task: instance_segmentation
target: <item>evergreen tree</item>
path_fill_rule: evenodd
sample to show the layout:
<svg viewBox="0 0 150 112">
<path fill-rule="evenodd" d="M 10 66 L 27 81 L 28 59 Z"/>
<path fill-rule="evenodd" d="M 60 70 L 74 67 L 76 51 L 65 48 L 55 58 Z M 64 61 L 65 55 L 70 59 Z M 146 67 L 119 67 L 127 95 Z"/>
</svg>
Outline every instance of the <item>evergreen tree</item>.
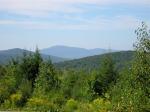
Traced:
<svg viewBox="0 0 150 112">
<path fill-rule="evenodd" d="M 100 73 L 96 76 L 95 81 L 93 85 L 93 89 L 96 94 L 101 95 L 105 93 L 109 88 L 111 86 L 116 82 L 117 74 L 114 68 L 114 63 L 112 59 L 111 55 L 107 55 L 103 60 L 100 70 Z"/>
<path fill-rule="evenodd" d="M 6 72 L 4 67 L 0 65 L 0 78 L 1 78 L 5 75 L 5 71 Z"/>
<path fill-rule="evenodd" d="M 42 63 L 40 66 L 39 72 L 39 76 L 37 77 L 35 85 L 35 89 L 34 93 L 37 95 L 44 95 L 54 89 L 57 89 L 59 86 L 60 81 L 59 80 L 56 74 L 56 72 L 51 62 L 52 61 L 47 61 L 49 62 Z"/>
<path fill-rule="evenodd" d="M 20 71 L 19 70 L 20 74 L 22 74 L 23 79 L 27 79 L 28 80 L 32 83 L 32 88 L 34 85 L 35 80 L 38 75 L 39 71 L 39 67 L 42 62 L 42 58 L 39 52 L 38 48 L 37 48 L 34 54 L 30 54 L 32 53 L 28 54 L 24 53 L 24 57 L 23 57 L 19 66 L 20 68 L 19 67 Z"/>
<path fill-rule="evenodd" d="M 17 69 L 16 65 L 12 64 L 11 64 L 7 66 L 5 66 L 5 73 L 4 71 L 5 75 L 4 73 L 2 77 L 1 75 L 0 82 L 0 104 L 3 103 L 4 103 L 4 102 L 8 97 L 9 99 L 10 94 L 14 93 L 16 91 L 17 87 L 17 82 L 15 76 L 16 78 L 16 74 L 15 74 L 17 70 L 16 67 Z"/>
</svg>

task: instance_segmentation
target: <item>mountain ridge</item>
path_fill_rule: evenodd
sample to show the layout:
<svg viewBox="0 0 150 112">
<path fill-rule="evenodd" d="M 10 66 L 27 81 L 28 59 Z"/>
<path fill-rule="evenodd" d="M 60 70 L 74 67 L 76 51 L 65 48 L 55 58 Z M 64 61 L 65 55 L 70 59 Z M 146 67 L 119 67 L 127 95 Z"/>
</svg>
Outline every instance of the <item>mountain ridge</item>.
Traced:
<svg viewBox="0 0 150 112">
<path fill-rule="evenodd" d="M 31 54 L 29 53 L 34 54 L 34 52 L 32 51 L 27 50 L 19 48 L 14 48 L 12 49 L 4 50 L 0 50 L 0 64 L 5 64 L 9 62 L 12 58 L 19 58 L 23 56 L 23 53 Z M 50 58 L 54 64 L 55 63 L 60 62 L 68 60 L 68 59 L 63 58 L 50 55 L 41 54 L 41 55 L 44 60 L 48 60 Z"/>
<path fill-rule="evenodd" d="M 75 47 L 66 46 L 62 45 L 55 45 L 57 46 L 53 46 L 48 48 L 41 49 L 40 52 L 43 54 L 51 55 L 56 56 L 61 56 L 62 58 L 77 59 L 90 56 L 103 54 L 109 52 L 109 50 L 107 49 L 98 48 L 90 49 Z M 116 51 L 118 50 L 112 50 L 112 52 Z"/>
<path fill-rule="evenodd" d="M 120 51 L 118 52 L 114 52 L 98 55 L 86 57 L 79 59 L 70 60 L 58 63 L 55 64 L 55 66 L 56 68 L 64 70 L 65 69 L 77 69 L 77 70 L 81 69 L 86 71 L 88 70 L 92 70 L 99 69 L 102 61 L 105 56 L 111 55 L 112 58 L 115 64 L 115 68 L 117 69 L 121 69 L 125 67 L 125 66 L 129 66 L 131 61 L 132 61 L 133 57 L 134 57 L 135 51 Z"/>
</svg>

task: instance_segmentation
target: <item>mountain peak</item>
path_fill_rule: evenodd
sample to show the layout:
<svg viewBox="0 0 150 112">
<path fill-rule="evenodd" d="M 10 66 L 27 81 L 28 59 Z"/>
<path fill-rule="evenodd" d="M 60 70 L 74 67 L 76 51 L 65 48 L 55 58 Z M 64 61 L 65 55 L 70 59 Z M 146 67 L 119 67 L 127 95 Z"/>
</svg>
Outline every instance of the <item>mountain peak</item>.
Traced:
<svg viewBox="0 0 150 112">
<path fill-rule="evenodd" d="M 71 46 L 59 45 L 54 45 L 56 46 L 52 46 L 48 48 L 44 48 L 47 49 L 58 48 L 62 48 L 61 49 L 63 48 L 70 49 L 82 49 L 89 50 L 85 48 L 75 47 Z"/>
<path fill-rule="evenodd" d="M 14 49 L 2 50 L 0 52 L 0 64 L 7 64 L 13 57 L 14 59 L 22 57 L 24 52 L 28 53 L 26 54 L 32 53 L 30 54 L 34 54 L 34 52 L 22 49 L 18 48 L 12 48 Z M 69 59 L 59 58 L 61 57 L 56 57 L 51 55 L 47 55 L 41 54 L 41 55 L 44 60 L 48 60 L 49 58 L 50 57 L 53 63 L 54 63 L 65 61 Z"/>
<path fill-rule="evenodd" d="M 89 56 L 97 55 L 106 53 L 109 51 L 106 49 L 97 48 L 93 49 L 89 49 L 74 47 L 67 46 L 61 45 L 58 45 L 54 46 L 40 50 L 42 51 L 40 52 L 44 54 L 56 56 L 64 58 L 75 59 L 81 58 Z"/>
</svg>

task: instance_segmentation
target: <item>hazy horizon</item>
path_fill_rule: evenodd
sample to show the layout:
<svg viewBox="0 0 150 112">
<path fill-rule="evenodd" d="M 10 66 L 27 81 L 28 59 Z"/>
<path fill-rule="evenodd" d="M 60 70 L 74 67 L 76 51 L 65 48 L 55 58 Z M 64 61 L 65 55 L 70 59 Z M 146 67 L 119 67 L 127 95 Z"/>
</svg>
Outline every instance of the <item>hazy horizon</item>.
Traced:
<svg viewBox="0 0 150 112">
<path fill-rule="evenodd" d="M 23 48 L 19 47 L 15 47 L 3 49 L 0 49 L 0 51 L 2 51 L 14 49 L 20 49 L 32 51 L 35 51 L 37 47 L 40 51 L 41 50 L 46 49 L 54 47 L 62 47 L 63 46 L 64 47 L 77 48 L 89 50 L 99 49 L 110 50 L 123 51 L 127 51 L 132 50 L 130 51 L 134 50 L 134 48 L 132 49 L 113 49 L 109 47 L 105 48 L 98 47 L 92 48 L 87 48 L 75 46 L 63 45 L 55 45 L 47 47 L 43 48 L 39 48 L 38 46 L 35 46 L 31 48 L 21 47 Z"/>
<path fill-rule="evenodd" d="M 37 45 L 41 49 L 46 48 L 57 45 L 62 45 L 67 46 L 84 48 L 89 49 L 97 48 L 121 50 L 133 50 L 133 44 L 136 40 L 136 36 L 133 31 L 139 26 L 142 21 L 145 21 L 150 26 L 150 2 L 147 0 L 128 0 L 124 1 L 116 0 L 75 0 L 28 0 L 1 0 L 0 3 L 0 50 L 4 50 L 14 48 L 20 48 L 30 50 L 34 50 Z"/>
</svg>

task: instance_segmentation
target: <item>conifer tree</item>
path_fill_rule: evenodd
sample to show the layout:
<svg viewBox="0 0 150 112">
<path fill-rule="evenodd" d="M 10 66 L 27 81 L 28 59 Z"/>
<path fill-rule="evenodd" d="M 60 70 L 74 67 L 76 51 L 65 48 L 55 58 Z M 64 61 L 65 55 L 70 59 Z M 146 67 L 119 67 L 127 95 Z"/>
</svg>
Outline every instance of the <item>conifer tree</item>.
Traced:
<svg viewBox="0 0 150 112">
<path fill-rule="evenodd" d="M 117 74 L 114 68 L 114 63 L 110 54 L 107 54 L 106 58 L 105 56 L 101 65 L 100 72 L 97 76 L 96 75 L 95 81 L 93 85 L 93 89 L 95 93 L 99 95 L 103 95 L 109 88 L 109 87 L 115 83 L 116 79 L 117 75 L 116 77 Z"/>
<path fill-rule="evenodd" d="M 51 62 L 52 61 L 47 61 L 49 62 L 45 62 L 40 65 L 39 74 L 39 75 L 36 80 L 35 87 L 35 91 L 33 92 L 37 95 L 42 95 L 43 93 L 43 95 L 49 92 L 54 89 L 57 89 L 59 87 L 59 83 L 60 83 L 58 78 L 56 74 L 56 72 Z"/>
</svg>

